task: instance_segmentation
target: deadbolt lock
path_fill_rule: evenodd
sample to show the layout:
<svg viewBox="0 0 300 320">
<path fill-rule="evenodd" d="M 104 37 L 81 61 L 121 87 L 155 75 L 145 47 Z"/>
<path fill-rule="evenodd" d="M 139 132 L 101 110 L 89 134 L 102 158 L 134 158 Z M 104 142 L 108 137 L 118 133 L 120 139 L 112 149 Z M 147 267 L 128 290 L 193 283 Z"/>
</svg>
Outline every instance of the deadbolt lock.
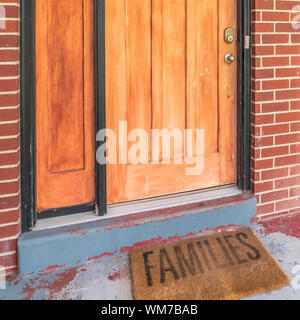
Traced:
<svg viewBox="0 0 300 320">
<path fill-rule="evenodd" d="M 230 44 L 234 42 L 234 31 L 233 29 L 229 27 L 230 28 L 226 28 L 224 32 L 224 39 L 227 44 Z"/>
</svg>

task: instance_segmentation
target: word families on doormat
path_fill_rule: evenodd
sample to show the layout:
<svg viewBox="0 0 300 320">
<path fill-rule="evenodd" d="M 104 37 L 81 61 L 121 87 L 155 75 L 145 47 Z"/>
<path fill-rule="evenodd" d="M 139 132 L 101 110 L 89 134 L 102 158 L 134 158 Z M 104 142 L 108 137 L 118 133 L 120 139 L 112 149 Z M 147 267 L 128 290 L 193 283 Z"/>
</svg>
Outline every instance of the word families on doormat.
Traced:
<svg viewBox="0 0 300 320">
<path fill-rule="evenodd" d="M 245 228 L 234 231 L 218 233 L 213 235 L 166 244 L 131 252 L 130 257 L 130 262 L 132 277 L 134 298 L 138 300 L 229 300 L 238 299 L 266 292 L 289 285 L 289 279 L 250 228 Z"/>
</svg>

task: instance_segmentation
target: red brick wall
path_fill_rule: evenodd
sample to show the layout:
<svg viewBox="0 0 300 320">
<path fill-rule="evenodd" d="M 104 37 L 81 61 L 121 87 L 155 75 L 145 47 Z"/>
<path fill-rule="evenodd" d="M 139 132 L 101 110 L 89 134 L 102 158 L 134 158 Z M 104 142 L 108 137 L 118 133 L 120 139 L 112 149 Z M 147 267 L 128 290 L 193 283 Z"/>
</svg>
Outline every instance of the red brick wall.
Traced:
<svg viewBox="0 0 300 320">
<path fill-rule="evenodd" d="M 19 165 L 19 0 L 0 0 L 0 266 L 4 266 L 8 275 L 14 273 L 17 269 L 17 239 L 19 232 L 20 219 L 19 204 L 19 194 L 20 190 L 19 185 L 20 180 Z M 6 12 L 3 18 L 3 12 Z"/>
<path fill-rule="evenodd" d="M 300 82 L 300 1 L 258 0 L 253 0 L 253 69 L 252 96 L 253 100 L 252 107 L 252 122 L 253 150 L 252 154 L 253 188 L 259 202 L 258 217 L 265 217 L 274 214 L 282 214 L 300 211 Z"/>
</svg>

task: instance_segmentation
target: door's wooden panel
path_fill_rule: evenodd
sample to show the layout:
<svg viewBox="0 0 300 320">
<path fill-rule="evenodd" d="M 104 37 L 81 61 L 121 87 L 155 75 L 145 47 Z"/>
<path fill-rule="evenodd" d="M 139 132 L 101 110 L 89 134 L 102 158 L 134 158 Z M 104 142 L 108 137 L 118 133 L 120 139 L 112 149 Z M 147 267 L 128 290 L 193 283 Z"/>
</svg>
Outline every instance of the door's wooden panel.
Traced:
<svg viewBox="0 0 300 320">
<path fill-rule="evenodd" d="M 219 133 L 220 139 L 219 143 L 220 157 L 220 184 L 226 184 L 230 183 L 236 179 L 236 161 L 237 119 L 236 115 L 237 109 L 236 105 L 237 101 L 237 93 L 236 64 L 228 64 L 224 63 L 224 56 L 228 53 L 232 53 L 236 58 L 237 52 L 235 42 L 229 45 L 224 42 L 223 38 L 224 30 L 229 26 L 233 26 L 236 30 L 236 17 L 234 7 L 235 9 L 236 0 L 228 0 L 224 1 L 219 1 L 219 13 L 226 12 L 226 14 L 219 14 L 219 31 L 220 35 L 219 42 L 219 62 L 220 66 L 219 71 L 220 76 L 219 87 L 220 110 L 219 111 Z M 230 10 L 227 8 L 233 8 Z"/>
<path fill-rule="evenodd" d="M 175 129 L 184 130 L 186 125 L 185 121 L 186 107 L 185 99 L 186 83 L 186 28 L 185 24 L 186 20 L 186 8 L 185 1 L 179 0 L 168 1 L 160 0 L 156 0 L 153 4 L 153 14 L 156 20 L 152 24 L 153 32 L 152 40 L 153 46 L 153 58 L 152 62 L 153 82 L 152 90 L 153 98 L 152 110 L 153 114 L 152 121 L 152 129 L 161 129 L 165 128 L 170 130 Z M 152 159 L 156 159 L 161 152 L 160 143 L 152 143 Z M 171 149 L 171 156 L 177 158 L 182 156 L 183 149 L 175 150 Z"/>
<path fill-rule="evenodd" d="M 205 153 L 212 153 L 218 152 L 218 126 L 219 118 L 218 114 L 219 106 L 218 96 L 219 68 L 219 64 L 218 59 L 219 55 L 218 48 L 219 44 L 218 15 L 218 1 L 214 0 L 210 1 L 188 0 L 187 5 L 187 78 L 187 127 L 190 129 L 205 129 Z"/>
<path fill-rule="evenodd" d="M 113 18 L 112 23 L 108 23 L 106 29 L 106 50 L 111 53 L 107 56 L 107 66 L 106 79 L 107 89 L 107 112 L 109 115 L 107 118 L 107 127 L 114 130 L 119 137 L 119 121 L 127 121 L 127 128 L 128 132 L 137 128 L 145 130 L 150 135 L 151 123 L 151 0 L 111 0 L 106 2 L 106 9 Z M 122 152 L 119 152 L 117 157 L 121 165 L 117 166 L 109 167 L 107 173 L 108 187 L 111 191 L 118 199 L 124 197 L 124 186 L 110 183 L 110 181 L 126 180 L 126 167 L 122 164 L 127 162 L 127 158 L 122 160 Z M 128 149 L 132 146 L 133 142 L 127 142 L 127 137 L 122 137 L 117 142 L 117 149 Z"/>
<path fill-rule="evenodd" d="M 119 121 L 124 121 L 127 117 L 127 101 L 126 68 L 126 17 L 125 0 L 111 0 L 106 2 L 106 11 L 110 16 L 106 15 L 108 20 L 109 18 L 114 16 L 113 23 L 106 23 L 106 51 L 110 53 L 106 57 L 106 87 L 108 88 L 106 92 L 107 111 L 107 115 L 111 115 L 107 119 L 107 128 L 114 129 L 118 137 L 119 135 Z M 117 183 L 111 183 L 111 181 L 124 181 L 126 172 L 126 165 L 120 165 L 118 166 L 114 166 L 114 171 L 112 166 L 108 166 L 107 173 L 107 187 L 110 193 L 113 193 L 118 198 L 123 197 L 122 190 Z M 127 136 L 121 142 L 117 141 L 118 148 L 125 148 L 127 151 Z M 119 152 L 116 156 L 121 164 L 126 163 L 127 159 L 119 159 Z"/>
<path fill-rule="evenodd" d="M 83 19 L 82 0 L 64 0 L 56 1 L 50 0 L 48 4 L 48 49 L 50 49 L 50 55 L 48 55 L 48 79 L 47 84 L 48 88 L 47 93 L 48 116 L 49 130 L 48 167 L 49 173 L 55 173 L 74 170 L 79 170 L 84 168 L 84 113 L 83 70 L 82 66 L 84 53 L 84 39 L 82 23 Z M 76 35 L 76 41 L 74 41 L 74 35 Z"/>
<path fill-rule="evenodd" d="M 126 44 L 126 117 L 121 120 L 127 120 L 128 132 L 134 129 L 143 129 L 149 136 L 151 127 L 151 0 L 124 0 L 126 23 L 122 28 L 125 28 Z M 129 149 L 134 142 L 132 142 L 127 144 Z M 121 6 L 122 0 L 117 3 Z"/>
<path fill-rule="evenodd" d="M 204 173 L 195 176 L 187 175 L 186 170 L 190 165 L 164 165 L 160 146 L 154 140 L 153 135 L 148 137 L 151 150 L 148 164 L 126 164 L 126 159 L 121 159 L 120 164 L 107 166 L 107 175 L 108 203 L 116 203 L 199 189 L 235 182 L 235 152 L 236 87 L 235 83 L 236 71 L 235 65 L 226 65 L 224 61 L 225 53 L 236 54 L 235 44 L 230 45 L 224 44 L 223 32 L 226 27 L 231 26 L 235 29 L 235 0 L 215 0 L 208 1 L 192 0 L 161 0 L 143 1 L 142 7 L 139 0 L 107 0 L 106 4 L 107 109 L 107 126 L 119 135 L 119 121 L 128 121 L 128 130 L 143 128 L 147 133 L 152 129 L 179 129 L 184 134 L 184 129 L 204 129 L 205 136 L 204 153 Z M 118 148 L 128 150 L 131 146 L 123 135 L 118 142 Z M 176 159 L 181 156 L 184 164 L 185 156 L 180 149 L 171 151 Z M 152 161 L 157 158 L 161 160 L 158 165 Z"/>
<path fill-rule="evenodd" d="M 94 90 L 93 85 L 94 63 L 93 23 L 94 11 L 94 0 L 46 0 L 36 0 L 36 117 L 37 139 L 37 205 L 39 210 L 76 205 L 91 202 L 95 200 L 94 163 Z"/>
</svg>

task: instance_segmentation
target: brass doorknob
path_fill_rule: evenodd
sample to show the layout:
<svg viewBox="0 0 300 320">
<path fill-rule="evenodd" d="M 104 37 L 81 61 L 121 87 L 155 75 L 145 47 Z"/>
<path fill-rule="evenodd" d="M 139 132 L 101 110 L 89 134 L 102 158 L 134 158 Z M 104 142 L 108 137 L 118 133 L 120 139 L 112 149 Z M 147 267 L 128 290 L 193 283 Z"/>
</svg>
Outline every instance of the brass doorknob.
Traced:
<svg viewBox="0 0 300 320">
<path fill-rule="evenodd" d="M 235 57 L 231 54 L 226 54 L 224 58 L 224 59 L 226 63 L 230 64 L 234 62 L 235 62 Z"/>
</svg>

